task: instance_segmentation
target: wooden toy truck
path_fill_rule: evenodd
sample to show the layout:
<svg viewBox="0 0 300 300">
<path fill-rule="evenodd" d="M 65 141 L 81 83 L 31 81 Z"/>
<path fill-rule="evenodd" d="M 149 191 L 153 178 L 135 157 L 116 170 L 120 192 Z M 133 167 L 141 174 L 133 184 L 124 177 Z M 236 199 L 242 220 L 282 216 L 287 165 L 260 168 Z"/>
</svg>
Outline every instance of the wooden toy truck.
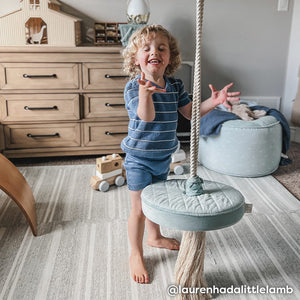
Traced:
<svg viewBox="0 0 300 300">
<path fill-rule="evenodd" d="M 126 174 L 125 176 L 125 171 L 122 167 L 122 157 L 118 154 L 113 154 L 111 155 L 103 156 L 96 159 L 96 175 L 91 177 L 90 185 L 93 189 L 98 190 L 105 192 L 109 190 L 110 185 L 114 184 L 118 186 L 122 186 L 125 182 Z"/>
<path fill-rule="evenodd" d="M 125 183 L 126 173 L 122 166 L 123 163 L 122 158 L 119 154 L 113 154 L 111 155 L 103 156 L 96 159 L 96 175 L 91 177 L 90 185 L 93 189 L 98 190 L 105 192 L 109 190 L 110 185 L 114 185 L 121 186 Z M 183 174 L 184 170 L 182 165 L 182 161 L 185 160 L 186 156 L 185 152 L 181 149 L 178 148 L 176 152 L 172 154 L 172 161 L 170 165 L 170 172 L 174 172 L 177 176 Z"/>
</svg>

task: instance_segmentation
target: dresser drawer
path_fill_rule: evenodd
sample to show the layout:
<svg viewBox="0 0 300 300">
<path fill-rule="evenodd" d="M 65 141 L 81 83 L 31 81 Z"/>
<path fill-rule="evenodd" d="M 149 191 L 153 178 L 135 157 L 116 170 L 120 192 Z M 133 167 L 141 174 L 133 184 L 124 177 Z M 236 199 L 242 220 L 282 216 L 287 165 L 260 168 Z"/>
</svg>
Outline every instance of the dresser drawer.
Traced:
<svg viewBox="0 0 300 300">
<path fill-rule="evenodd" d="M 128 126 L 128 121 L 122 122 L 103 122 L 83 123 L 84 129 L 84 142 L 83 140 L 85 146 L 120 146 L 122 139 L 127 136 Z"/>
<path fill-rule="evenodd" d="M 11 149 L 38 148 L 51 147 L 69 147 L 80 146 L 80 124 L 74 123 L 62 123 L 60 124 L 48 124 L 24 125 L 5 125 L 5 140 L 6 148 Z"/>
<path fill-rule="evenodd" d="M 123 92 L 125 85 L 128 80 L 128 76 L 124 74 L 122 70 L 123 66 L 122 63 L 83 63 L 83 89 L 90 90 L 105 90 L 118 91 Z"/>
<path fill-rule="evenodd" d="M 12 95 L 4 95 L 0 96 L 1 113 L 4 115 L 0 117 L 4 122 L 17 121 L 36 121 L 69 120 L 79 120 L 80 116 L 79 113 L 79 94 L 26 94 L 20 95 L 14 94 Z"/>
<path fill-rule="evenodd" d="M 71 63 L 4 63 L 0 65 L 0 89 L 9 90 L 13 89 L 18 90 L 30 90 L 41 89 L 45 90 L 66 89 L 79 89 L 79 65 Z"/>
<path fill-rule="evenodd" d="M 128 115 L 127 111 L 125 108 L 125 102 L 123 97 L 123 93 L 112 93 L 108 94 L 102 93 L 104 94 L 84 94 L 84 118 L 117 117 L 127 117 Z"/>
</svg>

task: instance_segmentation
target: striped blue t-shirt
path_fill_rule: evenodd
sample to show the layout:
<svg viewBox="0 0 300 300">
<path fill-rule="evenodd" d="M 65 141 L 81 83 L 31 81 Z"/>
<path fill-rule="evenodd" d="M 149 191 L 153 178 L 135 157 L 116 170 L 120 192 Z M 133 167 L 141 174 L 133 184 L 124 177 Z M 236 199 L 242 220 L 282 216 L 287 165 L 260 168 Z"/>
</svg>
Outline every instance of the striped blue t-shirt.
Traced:
<svg viewBox="0 0 300 300">
<path fill-rule="evenodd" d="M 139 85 L 137 81 L 138 77 L 128 82 L 124 90 L 125 106 L 128 112 L 129 119 L 128 132 L 128 136 L 122 140 L 121 147 L 124 152 L 136 156 L 159 160 L 171 155 L 177 148 L 178 142 L 176 133 L 178 118 L 178 108 L 186 105 L 191 101 L 187 93 L 184 89 L 183 83 L 180 79 L 176 79 L 169 77 L 164 77 L 166 84 L 165 88 L 167 92 L 161 93 L 154 93 L 152 97 L 155 109 L 155 119 L 151 122 L 146 122 L 140 119 L 137 114 L 137 111 L 139 99 Z"/>
</svg>

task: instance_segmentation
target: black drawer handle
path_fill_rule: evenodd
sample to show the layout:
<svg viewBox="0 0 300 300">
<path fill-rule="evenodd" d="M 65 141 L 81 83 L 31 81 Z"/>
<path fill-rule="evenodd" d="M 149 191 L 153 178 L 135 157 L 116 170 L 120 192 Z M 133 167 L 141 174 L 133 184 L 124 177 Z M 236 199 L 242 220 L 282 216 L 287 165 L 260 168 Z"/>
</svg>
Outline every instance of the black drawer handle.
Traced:
<svg viewBox="0 0 300 300">
<path fill-rule="evenodd" d="M 130 76 L 126 75 L 115 75 L 105 74 L 104 77 L 107 78 L 126 78 Z"/>
<path fill-rule="evenodd" d="M 126 132 L 112 132 L 106 131 L 105 134 L 108 135 L 123 135 L 128 133 Z"/>
<path fill-rule="evenodd" d="M 36 138 L 43 137 L 59 137 L 59 133 L 57 133 L 50 135 L 52 134 L 48 135 L 34 135 L 29 133 L 28 132 L 27 137 L 35 138 L 38 137 Z"/>
<path fill-rule="evenodd" d="M 105 106 L 110 107 L 118 107 L 123 106 L 124 108 L 125 104 L 117 104 L 105 103 Z"/>
<path fill-rule="evenodd" d="M 24 109 L 27 110 L 57 110 L 58 108 L 57 106 L 49 107 L 33 107 L 25 106 Z"/>
<path fill-rule="evenodd" d="M 56 74 L 46 75 L 33 75 L 23 74 L 23 77 L 26 78 L 57 78 L 57 75 Z"/>
</svg>

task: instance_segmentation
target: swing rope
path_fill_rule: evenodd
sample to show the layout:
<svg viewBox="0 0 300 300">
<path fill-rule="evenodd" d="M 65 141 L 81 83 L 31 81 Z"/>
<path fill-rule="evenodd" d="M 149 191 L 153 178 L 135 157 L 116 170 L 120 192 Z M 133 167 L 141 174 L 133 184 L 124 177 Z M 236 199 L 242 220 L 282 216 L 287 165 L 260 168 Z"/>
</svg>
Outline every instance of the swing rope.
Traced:
<svg viewBox="0 0 300 300">
<path fill-rule="evenodd" d="M 202 29 L 204 5 L 204 0 L 197 0 L 196 29 L 196 44 L 195 67 L 193 91 L 192 116 L 191 139 L 191 152 L 190 173 L 190 177 L 186 182 L 186 194 L 189 196 L 195 196 L 203 194 L 202 184 L 203 180 L 197 175 L 198 155 L 200 131 L 200 122 L 201 114 L 200 110 L 201 98 L 201 47 Z M 207 287 L 207 284 L 203 275 L 205 252 L 206 232 L 194 232 L 184 231 L 178 256 L 175 267 L 175 283 L 183 287 Z M 185 294 L 181 293 L 176 296 L 177 300 L 202 300 L 210 299 L 211 295 L 208 293 L 199 293 Z"/>
<path fill-rule="evenodd" d="M 200 122 L 201 114 L 200 110 L 201 98 L 201 48 L 202 30 L 203 18 L 204 4 L 204 0 L 196 0 L 196 46 L 195 63 L 195 67 L 193 89 L 192 116 L 191 136 L 190 163 L 190 177 L 187 181 L 186 186 L 186 194 L 190 196 L 201 195 L 203 192 L 202 186 L 203 180 L 197 175 L 198 155 L 199 146 L 200 128 Z"/>
</svg>

